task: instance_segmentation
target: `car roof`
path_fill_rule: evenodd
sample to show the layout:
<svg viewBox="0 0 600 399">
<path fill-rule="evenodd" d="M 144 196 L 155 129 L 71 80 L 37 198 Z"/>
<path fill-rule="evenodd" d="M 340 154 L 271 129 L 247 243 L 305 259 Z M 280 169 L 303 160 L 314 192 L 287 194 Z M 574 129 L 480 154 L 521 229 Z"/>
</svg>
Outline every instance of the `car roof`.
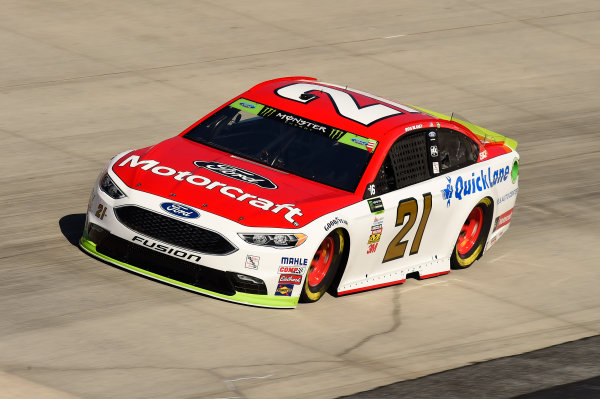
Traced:
<svg viewBox="0 0 600 399">
<path fill-rule="evenodd" d="M 314 78 L 308 77 L 289 77 L 266 81 L 255 86 L 240 96 L 247 99 L 324 124 L 356 134 L 371 139 L 382 141 L 387 133 L 402 126 L 409 131 L 412 124 L 415 129 L 423 127 L 419 122 L 435 122 L 436 118 L 422 111 L 367 93 L 345 87 L 318 81 Z M 373 121 L 369 120 L 360 122 L 352 118 L 352 115 L 358 115 L 370 112 L 374 108 L 367 108 L 379 104 L 379 109 L 393 114 Z M 286 98 L 281 90 L 294 85 L 298 85 L 296 92 L 306 90 L 306 96 L 312 99 L 301 101 Z M 338 100 L 334 100 L 330 94 L 332 90 Z M 353 98 L 355 106 L 350 102 Z M 340 95 L 336 92 L 347 93 Z"/>
</svg>

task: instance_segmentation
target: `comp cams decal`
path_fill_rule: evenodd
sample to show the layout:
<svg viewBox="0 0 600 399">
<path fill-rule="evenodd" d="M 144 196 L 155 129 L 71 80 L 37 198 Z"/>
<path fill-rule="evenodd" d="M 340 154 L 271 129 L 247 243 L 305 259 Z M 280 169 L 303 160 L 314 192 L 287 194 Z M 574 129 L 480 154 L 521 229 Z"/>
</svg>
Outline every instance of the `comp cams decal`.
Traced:
<svg viewBox="0 0 600 399">
<path fill-rule="evenodd" d="M 194 161 L 194 165 L 198 167 L 207 169 L 215 173 L 235 179 L 246 183 L 253 184 L 266 189 L 275 189 L 278 187 L 269 179 L 244 169 L 221 163 L 212 161 L 211 162 L 203 161 Z"/>
<path fill-rule="evenodd" d="M 508 179 L 510 168 L 507 166 L 493 171 L 488 166 L 486 174 L 485 169 L 480 170 L 479 173 L 473 172 L 470 177 L 463 178 L 461 175 L 457 177 L 454 185 L 453 186 L 451 177 L 447 176 L 447 184 L 445 189 L 441 190 L 443 200 L 447 201 L 445 206 L 450 207 L 451 201 L 453 197 L 459 200 L 468 195 L 483 191 L 496 185 Z M 498 202 L 499 204 L 501 202 L 499 197 Z"/>
<path fill-rule="evenodd" d="M 294 220 L 295 215 L 299 217 L 303 215 L 302 211 L 293 204 L 276 204 L 271 201 L 246 193 L 240 188 L 222 183 L 218 181 L 213 181 L 205 176 L 192 174 L 192 172 L 186 171 L 177 171 L 174 169 L 166 166 L 160 165 L 160 162 L 153 160 L 146 160 L 140 161 L 139 155 L 131 155 L 118 165 L 120 167 L 128 166 L 132 168 L 139 167 L 143 170 L 162 176 L 169 176 L 178 181 L 183 181 L 210 190 L 220 187 L 219 191 L 222 195 L 236 200 L 241 202 L 248 201 L 248 204 L 265 211 L 270 211 L 277 214 L 284 209 L 288 211 L 284 214 L 284 218 L 295 226 L 300 224 Z"/>
</svg>

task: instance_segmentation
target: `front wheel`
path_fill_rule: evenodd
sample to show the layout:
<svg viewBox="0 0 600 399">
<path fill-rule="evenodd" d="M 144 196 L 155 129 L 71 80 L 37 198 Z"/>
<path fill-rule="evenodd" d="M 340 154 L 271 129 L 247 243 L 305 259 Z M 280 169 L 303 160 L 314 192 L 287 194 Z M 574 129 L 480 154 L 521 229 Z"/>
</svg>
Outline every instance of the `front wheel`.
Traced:
<svg viewBox="0 0 600 399">
<path fill-rule="evenodd" d="M 320 299 L 327 290 L 334 279 L 343 255 L 345 242 L 343 232 L 338 229 L 328 235 L 322 242 L 317 250 L 309 267 L 300 298 L 300 302 L 315 302 Z"/>
<path fill-rule="evenodd" d="M 481 200 L 470 213 L 463 225 L 459 234 L 451 259 L 451 267 L 457 269 L 466 268 L 472 265 L 482 253 L 491 223 L 492 211 L 492 201 L 486 197 Z"/>
</svg>

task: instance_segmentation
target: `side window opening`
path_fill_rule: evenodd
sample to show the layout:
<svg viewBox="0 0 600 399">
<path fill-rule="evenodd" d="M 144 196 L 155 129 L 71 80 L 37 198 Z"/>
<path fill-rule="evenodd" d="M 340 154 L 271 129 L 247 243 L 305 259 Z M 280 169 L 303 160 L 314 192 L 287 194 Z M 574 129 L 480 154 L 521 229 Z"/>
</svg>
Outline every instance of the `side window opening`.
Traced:
<svg viewBox="0 0 600 399">
<path fill-rule="evenodd" d="M 440 164 L 440 168 L 442 173 L 454 170 L 471 164 L 476 162 L 478 157 L 479 149 L 476 143 L 462 133 L 448 129 L 439 129 L 437 133 Z"/>
</svg>

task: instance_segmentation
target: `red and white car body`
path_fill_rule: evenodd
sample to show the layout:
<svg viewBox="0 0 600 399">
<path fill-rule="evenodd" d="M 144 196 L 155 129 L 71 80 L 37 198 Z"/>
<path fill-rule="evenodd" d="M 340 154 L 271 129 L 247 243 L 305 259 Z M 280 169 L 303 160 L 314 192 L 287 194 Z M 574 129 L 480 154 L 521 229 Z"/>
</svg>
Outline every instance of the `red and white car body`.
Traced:
<svg viewBox="0 0 600 399">
<path fill-rule="evenodd" d="M 508 228 L 518 189 L 518 158 L 515 141 L 466 122 L 412 106 L 403 105 L 362 92 L 303 77 L 277 79 L 261 83 L 222 106 L 177 136 L 146 148 L 116 154 L 98 178 L 91 195 L 81 247 L 93 255 L 118 266 L 176 286 L 234 302 L 270 307 L 295 307 L 301 297 L 309 302 L 317 300 L 326 290 L 341 295 L 402 283 L 409 274 L 422 279 L 449 273 L 452 266 L 467 267 L 489 249 Z M 294 133 L 263 133 L 266 127 Z M 293 139 L 279 141 L 277 134 L 290 134 Z"/>
</svg>

